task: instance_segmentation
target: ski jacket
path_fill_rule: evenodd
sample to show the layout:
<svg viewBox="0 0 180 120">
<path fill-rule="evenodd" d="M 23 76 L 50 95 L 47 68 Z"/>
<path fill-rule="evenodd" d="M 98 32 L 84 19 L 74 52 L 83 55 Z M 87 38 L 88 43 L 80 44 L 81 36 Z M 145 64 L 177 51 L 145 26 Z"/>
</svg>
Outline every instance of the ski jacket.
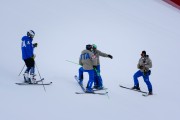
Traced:
<svg viewBox="0 0 180 120">
<path fill-rule="evenodd" d="M 144 56 L 146 57 L 141 57 L 139 60 L 137 67 L 137 68 L 141 70 L 141 72 L 145 72 L 149 71 L 150 68 L 152 68 L 152 62 L 148 55 Z"/>
<path fill-rule="evenodd" d="M 33 57 L 34 54 L 33 53 L 34 48 L 32 43 L 33 39 L 27 36 L 25 36 L 23 37 L 22 38 L 21 48 L 22 52 L 22 58 L 23 60 Z"/>
<path fill-rule="evenodd" d="M 96 49 L 96 50 L 93 51 L 94 54 L 97 58 L 97 65 L 100 65 L 100 61 L 99 57 L 101 56 L 104 57 L 108 57 L 108 54 L 102 52 Z"/>
<path fill-rule="evenodd" d="M 95 67 L 97 64 L 97 58 L 96 57 L 91 51 L 87 50 L 83 50 L 81 53 L 79 60 L 79 64 L 82 65 L 83 69 L 86 70 L 92 70 L 94 65 Z"/>
</svg>

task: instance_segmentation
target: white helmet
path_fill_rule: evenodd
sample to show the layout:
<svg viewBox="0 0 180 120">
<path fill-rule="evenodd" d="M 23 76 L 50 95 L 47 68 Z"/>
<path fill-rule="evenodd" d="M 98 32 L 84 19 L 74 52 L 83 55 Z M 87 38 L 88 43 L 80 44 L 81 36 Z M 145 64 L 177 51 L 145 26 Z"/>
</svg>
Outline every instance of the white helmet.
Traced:
<svg viewBox="0 0 180 120">
<path fill-rule="evenodd" d="M 27 33 L 27 37 L 28 36 L 32 38 L 35 36 L 35 32 L 33 30 L 29 30 Z"/>
</svg>

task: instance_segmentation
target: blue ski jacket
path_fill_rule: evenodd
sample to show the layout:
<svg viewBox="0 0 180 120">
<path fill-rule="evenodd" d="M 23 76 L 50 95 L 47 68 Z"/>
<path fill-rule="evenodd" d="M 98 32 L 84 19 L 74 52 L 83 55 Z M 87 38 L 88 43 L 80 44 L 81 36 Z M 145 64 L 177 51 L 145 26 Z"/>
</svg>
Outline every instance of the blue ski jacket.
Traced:
<svg viewBox="0 0 180 120">
<path fill-rule="evenodd" d="M 32 43 L 33 39 L 27 36 L 23 36 L 25 37 L 22 37 L 22 42 L 21 46 L 22 54 L 22 58 L 23 60 L 33 57 L 34 54 L 33 53 L 34 48 Z"/>
</svg>

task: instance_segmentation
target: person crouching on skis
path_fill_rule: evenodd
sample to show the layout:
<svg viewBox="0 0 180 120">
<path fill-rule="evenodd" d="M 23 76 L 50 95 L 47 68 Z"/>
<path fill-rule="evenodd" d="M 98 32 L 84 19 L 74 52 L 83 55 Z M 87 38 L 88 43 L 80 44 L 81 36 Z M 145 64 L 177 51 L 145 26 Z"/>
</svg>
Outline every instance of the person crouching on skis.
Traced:
<svg viewBox="0 0 180 120">
<path fill-rule="evenodd" d="M 25 71 L 24 76 L 24 82 L 28 83 L 32 83 L 32 84 L 36 83 L 35 74 L 35 63 L 34 58 L 35 56 L 33 52 L 34 48 L 37 47 L 37 43 L 35 43 L 33 44 L 32 42 L 35 35 L 35 32 L 32 30 L 31 30 L 27 32 L 27 36 L 23 36 L 22 39 L 21 49 L 22 51 L 22 58 L 24 61 L 27 68 Z M 30 72 L 30 76 L 29 78 L 29 74 Z"/>
<path fill-rule="evenodd" d="M 79 83 L 82 84 L 83 80 L 83 72 L 88 72 L 89 76 L 89 80 L 87 84 L 86 91 L 88 93 L 92 93 L 94 92 L 92 88 L 92 86 L 94 82 L 94 71 L 93 66 L 97 65 L 97 61 L 96 56 L 92 53 L 91 49 L 92 51 L 92 45 L 88 44 L 87 46 L 86 44 L 86 49 L 82 51 L 79 59 L 79 63 L 82 67 L 79 68 Z"/>
</svg>

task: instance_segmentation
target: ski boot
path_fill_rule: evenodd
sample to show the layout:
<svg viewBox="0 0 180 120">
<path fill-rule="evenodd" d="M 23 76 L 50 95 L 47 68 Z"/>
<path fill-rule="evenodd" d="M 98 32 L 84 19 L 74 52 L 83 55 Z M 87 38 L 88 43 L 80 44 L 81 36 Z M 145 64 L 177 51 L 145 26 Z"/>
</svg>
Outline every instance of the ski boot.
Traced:
<svg viewBox="0 0 180 120">
<path fill-rule="evenodd" d="M 99 86 L 98 85 L 97 90 L 103 90 L 105 88 L 103 86 Z"/>
<path fill-rule="evenodd" d="M 80 80 L 79 78 L 79 84 L 83 85 L 83 80 Z"/>
<path fill-rule="evenodd" d="M 94 84 L 93 89 L 98 89 L 98 87 L 99 86 L 95 85 Z"/>
<path fill-rule="evenodd" d="M 140 91 L 140 87 L 139 86 L 135 86 L 130 89 Z"/>
<path fill-rule="evenodd" d="M 31 75 L 30 76 L 30 83 L 33 84 L 37 84 L 35 76 L 37 76 L 33 74 Z"/>
<path fill-rule="evenodd" d="M 29 73 L 25 73 L 23 74 L 24 76 L 24 82 L 26 83 L 30 83 Z"/>
<path fill-rule="evenodd" d="M 148 95 L 153 95 L 152 89 L 151 91 L 150 89 Z"/>
<path fill-rule="evenodd" d="M 86 88 L 86 93 L 94 93 L 94 92 L 92 88 Z"/>
<path fill-rule="evenodd" d="M 79 77 L 79 84 L 83 85 L 83 75 L 82 75 L 80 76 Z"/>
</svg>

